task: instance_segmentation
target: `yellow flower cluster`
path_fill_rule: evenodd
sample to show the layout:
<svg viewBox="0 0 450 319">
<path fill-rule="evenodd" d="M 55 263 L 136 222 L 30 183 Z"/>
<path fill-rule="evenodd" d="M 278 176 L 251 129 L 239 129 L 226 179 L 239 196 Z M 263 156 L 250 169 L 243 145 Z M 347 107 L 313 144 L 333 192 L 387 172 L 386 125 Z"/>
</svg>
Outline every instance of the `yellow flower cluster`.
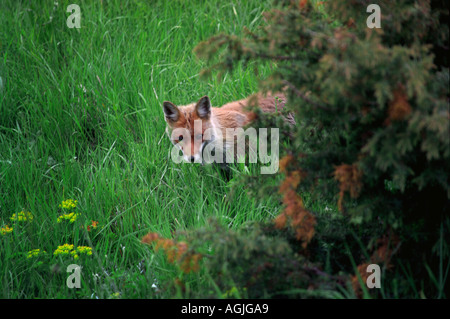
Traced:
<svg viewBox="0 0 450 319">
<path fill-rule="evenodd" d="M 5 235 L 11 233 L 13 230 L 13 228 L 8 226 L 7 224 L 6 226 L 5 226 L 1 228 L 0 229 L 0 233 L 1 235 Z"/>
<path fill-rule="evenodd" d="M 63 221 L 70 221 L 68 222 L 73 223 L 77 219 L 80 214 L 78 213 L 73 212 L 71 213 L 60 215 L 57 219 L 57 223 L 61 223 Z"/>
<path fill-rule="evenodd" d="M 30 212 L 22 211 L 18 213 L 14 213 L 10 218 L 10 219 L 13 223 L 20 222 L 30 222 L 32 221 L 34 217 L 33 216 Z M 1 228 L 0 229 L 0 235 L 4 236 L 5 235 L 13 232 L 13 227 L 9 227 L 9 225 L 6 225 Z"/>
<path fill-rule="evenodd" d="M 21 211 L 21 212 L 13 214 L 10 218 L 11 221 L 16 222 L 16 221 L 21 222 L 31 221 L 30 222 L 33 220 L 33 215 L 29 212 Z"/>
<path fill-rule="evenodd" d="M 63 201 L 62 202 L 59 206 L 60 207 L 62 207 L 64 209 L 74 209 L 77 205 L 77 200 L 68 199 Z"/>
<path fill-rule="evenodd" d="M 53 254 L 56 256 L 59 255 L 67 255 L 73 250 L 74 246 L 72 243 L 72 245 L 68 244 L 63 244 L 65 245 L 58 246 L 58 247 L 54 252 Z"/>
<path fill-rule="evenodd" d="M 78 245 L 77 250 L 80 254 L 92 255 L 92 248 L 88 246 L 79 246 Z"/>
<path fill-rule="evenodd" d="M 89 256 L 92 255 L 92 248 L 87 246 L 78 246 L 78 247 L 74 249 L 74 245 L 72 244 L 63 244 L 65 245 L 58 246 L 58 248 L 52 253 L 56 256 L 61 255 L 71 255 L 74 259 L 78 259 L 79 258 L 79 254 L 85 254 Z"/>
<path fill-rule="evenodd" d="M 108 299 L 120 299 L 120 292 L 114 292 L 116 293 L 112 293 L 109 297 Z"/>
<path fill-rule="evenodd" d="M 42 251 L 39 249 L 36 249 L 29 251 L 27 257 L 28 258 L 36 257 L 43 254 L 46 254 L 46 251 Z"/>
</svg>

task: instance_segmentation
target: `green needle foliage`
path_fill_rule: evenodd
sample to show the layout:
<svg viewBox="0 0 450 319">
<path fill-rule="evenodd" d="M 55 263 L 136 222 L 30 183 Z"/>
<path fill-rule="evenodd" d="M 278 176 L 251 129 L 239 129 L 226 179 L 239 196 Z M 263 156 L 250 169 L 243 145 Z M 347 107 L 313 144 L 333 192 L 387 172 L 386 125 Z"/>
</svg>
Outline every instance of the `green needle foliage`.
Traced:
<svg viewBox="0 0 450 319">
<path fill-rule="evenodd" d="M 449 122 L 450 116 L 448 105 L 449 92 L 448 25 L 449 5 L 447 1 L 376 1 L 381 9 L 381 28 L 370 28 L 366 25 L 368 1 L 341 1 L 274 1 L 276 7 L 265 14 L 266 24 L 257 30 L 246 30 L 244 36 L 221 34 L 198 45 L 195 52 L 209 63 L 203 74 L 207 76 L 216 70 L 223 74 L 241 64 L 257 61 L 273 61 L 277 66 L 270 76 L 260 83 L 261 90 L 286 91 L 289 111 L 294 113 L 297 123 L 285 137 L 290 143 L 280 145 L 284 158 L 279 162 L 286 177 L 280 189 L 284 195 L 285 210 L 276 221 L 281 226 L 289 225 L 299 231 L 297 238 L 304 240 L 304 248 L 310 239 L 315 224 L 316 239 L 327 237 L 326 233 L 318 234 L 318 229 L 325 231 L 330 228 L 346 236 L 348 229 L 331 227 L 310 208 L 310 215 L 305 212 L 304 199 L 334 202 L 348 222 L 357 225 L 360 248 L 371 250 L 385 248 L 384 254 L 379 250 L 361 260 L 382 262 L 387 268 L 391 267 L 391 255 L 398 254 L 413 265 L 412 276 L 432 282 L 424 266 L 429 260 L 434 266 L 434 270 L 446 278 L 448 271 L 449 208 L 450 190 L 448 174 L 450 170 Z M 272 118 L 260 114 L 261 125 L 267 125 Z M 446 249 L 438 251 L 432 247 L 443 244 Z M 264 189 L 258 177 L 258 189 Z"/>
</svg>

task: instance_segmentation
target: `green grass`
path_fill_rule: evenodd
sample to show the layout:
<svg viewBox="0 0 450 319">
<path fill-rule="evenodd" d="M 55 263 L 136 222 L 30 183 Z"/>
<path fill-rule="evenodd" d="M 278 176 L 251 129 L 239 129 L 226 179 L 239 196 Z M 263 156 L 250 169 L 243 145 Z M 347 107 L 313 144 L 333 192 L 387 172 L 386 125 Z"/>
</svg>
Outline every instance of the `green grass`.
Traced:
<svg viewBox="0 0 450 319">
<path fill-rule="evenodd" d="M 30 1 L 2 0 L 0 6 L 0 228 L 12 227 L 13 231 L 0 236 L 0 298 L 162 298 L 206 296 L 246 298 L 246 293 L 237 289 L 222 291 L 216 283 L 216 274 L 203 267 L 197 273 L 185 275 L 162 254 L 155 253 L 139 241 L 146 233 L 155 232 L 169 239 L 176 232 L 203 228 L 213 218 L 229 228 L 240 229 L 249 222 L 270 220 L 280 212 L 281 206 L 273 195 L 255 199 L 247 194 L 247 185 L 240 182 L 242 175 L 260 170 L 257 165 L 234 165 L 230 180 L 225 179 L 216 167 L 173 163 L 170 159 L 171 144 L 165 134 L 162 103 L 166 99 L 178 104 L 192 103 L 207 94 L 215 106 L 246 97 L 258 90 L 258 81 L 271 73 L 271 64 L 258 64 L 258 75 L 252 65 L 247 70 L 239 67 L 221 79 L 199 80 L 199 73 L 205 65 L 191 52 L 197 44 L 219 33 L 240 35 L 244 26 L 254 31 L 263 21 L 262 13 L 270 8 L 271 0 L 233 1 L 138 1 L 81 1 L 81 29 L 69 29 L 66 24 L 68 1 Z M 409 263 L 401 262 L 390 279 L 383 279 L 380 298 L 425 298 L 423 282 L 415 278 Z M 302 194 L 305 206 L 319 217 L 330 222 L 318 229 L 326 233 L 337 232 L 344 221 L 336 206 L 318 195 Z M 356 271 L 358 255 L 332 242 L 319 242 L 325 271 L 331 273 L 345 258 Z M 450 267 L 447 255 L 440 259 L 439 271 L 435 272 L 426 264 L 426 277 L 436 289 L 436 297 L 443 298 Z M 306 291 L 295 287 L 288 293 L 330 298 L 356 298 L 353 289 L 341 287 L 339 291 Z M 54 256 L 52 252 L 65 243 L 93 248 L 93 256 L 82 255 L 76 260 L 69 256 Z M 68 289 L 66 267 L 74 263 L 82 266 L 81 289 Z M 29 211 L 34 216 L 32 222 L 12 222 L 9 217 L 21 211 Z M 80 214 L 74 222 L 56 222 L 59 216 L 73 211 Z M 58 206 L 66 199 L 78 200 L 77 208 L 65 211 Z M 368 256 L 367 247 L 358 239 L 361 234 L 354 234 L 352 247 L 361 246 L 359 250 Z M 184 289 L 169 290 L 164 288 L 177 279 L 183 279 Z M 27 259 L 28 252 L 36 248 L 47 253 Z M 436 249 L 442 253 L 446 248 L 443 229 L 442 238 Z M 90 231 L 85 228 L 94 221 L 98 222 L 98 228 Z M 365 288 L 364 297 L 372 297 Z"/>
<path fill-rule="evenodd" d="M 3 86 L 0 90 L 0 225 L 15 227 L 13 232 L 0 237 L 0 298 L 106 298 L 117 292 L 123 297 L 170 297 L 163 291 L 157 292 L 151 285 L 173 277 L 177 270 L 140 243 L 140 238 L 148 232 L 157 232 L 169 238 L 173 231 L 204 226 L 212 216 L 230 227 L 238 227 L 250 220 L 266 220 L 278 215 L 280 205 L 269 197 L 262 201 L 247 197 L 245 186 L 235 182 L 242 172 L 236 169 L 228 182 L 212 167 L 172 163 L 169 157 L 171 145 L 164 132 L 165 126 L 161 106 L 164 99 L 179 104 L 192 102 L 208 94 L 215 105 L 242 98 L 257 90 L 258 80 L 269 73 L 269 65 L 260 67 L 258 76 L 251 70 L 238 69 L 232 74 L 227 74 L 223 80 L 200 81 L 198 75 L 203 65 L 191 52 L 198 43 L 219 32 L 239 35 L 244 25 L 254 30 L 262 21 L 262 12 L 268 8 L 269 1 L 209 2 L 166 1 L 83 1 L 79 3 L 81 10 L 81 29 L 69 29 L 66 25 L 68 1 L 43 1 L 21 2 L 11 0 L 2 2 L 0 12 L 0 74 Z M 64 243 L 93 246 L 94 254 L 74 261 L 69 257 L 52 256 L 53 251 Z M 78 200 L 79 218 L 72 224 L 55 222 L 63 210 L 57 206 L 67 198 Z M 66 267 L 73 262 L 83 265 L 81 290 L 66 288 Z M 12 223 L 9 218 L 22 210 L 29 211 L 34 215 L 33 221 L 22 225 Z M 46 250 L 47 256 L 27 259 L 26 254 L 33 249 Z M 98 221 L 100 227 L 94 232 L 88 232 L 82 228 L 93 220 Z"/>
</svg>

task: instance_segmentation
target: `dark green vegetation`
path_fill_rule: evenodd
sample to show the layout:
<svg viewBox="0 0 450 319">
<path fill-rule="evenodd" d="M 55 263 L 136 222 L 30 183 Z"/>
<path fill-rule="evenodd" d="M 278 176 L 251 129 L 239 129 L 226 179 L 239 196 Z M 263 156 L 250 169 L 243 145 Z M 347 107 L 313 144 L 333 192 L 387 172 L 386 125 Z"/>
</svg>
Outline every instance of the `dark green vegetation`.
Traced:
<svg viewBox="0 0 450 319">
<path fill-rule="evenodd" d="M 291 142 L 288 147 L 281 147 L 283 155 L 281 164 L 285 179 L 279 186 L 285 208 L 275 221 L 277 228 L 291 228 L 302 243 L 299 253 L 320 264 L 332 275 L 342 271 L 350 274 L 356 266 L 365 283 L 367 265 L 377 263 L 383 270 L 383 289 L 370 291 L 370 295 L 388 298 L 403 297 L 443 298 L 450 268 L 450 251 L 448 245 L 450 233 L 449 207 L 450 187 L 448 174 L 450 170 L 448 25 L 449 5 L 447 1 L 377 1 L 381 9 L 381 29 L 369 29 L 366 23 L 368 2 L 337 1 L 326 1 L 319 9 L 314 1 L 274 1 L 279 6 L 267 14 L 267 26 L 255 32 L 249 30 L 244 37 L 221 35 L 212 38 L 198 47 L 196 51 L 210 62 L 205 74 L 230 71 L 240 62 L 277 61 L 277 69 L 261 84 L 262 88 L 274 91 L 286 89 L 290 108 L 299 124 L 284 137 Z M 322 204 L 324 200 L 337 203 L 340 220 L 326 218 L 307 203 L 311 201 Z M 253 184 L 262 194 L 272 187 L 257 176 Z M 359 287 L 357 277 L 352 277 L 356 294 L 368 296 L 368 292 Z M 274 121 L 272 117 L 261 116 L 261 125 L 267 126 Z M 351 260 L 342 259 L 346 254 Z"/>
<path fill-rule="evenodd" d="M 81 1 L 81 30 L 66 27 L 68 1 L 23 3 L 11 0 L 0 4 L 0 170 L 0 297 L 14 298 L 320 297 L 331 298 L 377 297 L 386 298 L 444 298 L 449 269 L 448 173 L 449 169 L 448 120 L 448 60 L 444 56 L 448 34 L 443 12 L 428 9 L 427 1 L 383 1 L 381 9 L 391 11 L 393 19 L 382 20 L 384 33 L 367 30 L 365 6 L 348 6 L 348 1 L 331 1 L 322 6 L 316 1 L 243 1 L 234 3 L 171 1 Z M 279 119 L 261 116 L 259 125 L 281 127 L 285 135 L 280 145 L 282 174 L 260 177 L 258 165 L 233 165 L 229 181 L 214 167 L 172 163 L 160 104 L 166 99 L 182 105 L 207 94 L 216 106 L 248 96 L 260 89 L 286 87 L 298 124 L 292 132 Z M 370 290 L 358 285 L 357 269 L 364 276 L 366 263 L 378 263 L 382 268 L 382 288 Z M 83 266 L 80 290 L 66 287 L 66 266 L 75 263 Z M 68 254 L 53 252 L 66 243 L 75 246 Z M 92 255 L 75 253 L 76 247 L 92 246 Z M 66 199 L 78 200 L 75 206 L 58 207 Z M 203 80 L 198 76 L 202 71 L 213 76 Z M 443 6 L 445 2 L 433 1 L 433 8 Z M 276 8 L 263 22 L 263 13 L 270 11 Z"/>
</svg>

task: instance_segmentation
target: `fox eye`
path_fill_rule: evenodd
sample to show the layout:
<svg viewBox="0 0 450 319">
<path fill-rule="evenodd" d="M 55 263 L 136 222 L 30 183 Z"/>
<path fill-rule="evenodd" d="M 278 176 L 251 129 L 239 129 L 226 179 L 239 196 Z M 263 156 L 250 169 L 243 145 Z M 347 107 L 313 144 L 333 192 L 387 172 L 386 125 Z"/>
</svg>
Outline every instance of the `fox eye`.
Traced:
<svg viewBox="0 0 450 319">
<path fill-rule="evenodd" d="M 178 138 L 179 141 L 182 141 L 183 140 L 183 136 L 181 134 Z"/>
</svg>

